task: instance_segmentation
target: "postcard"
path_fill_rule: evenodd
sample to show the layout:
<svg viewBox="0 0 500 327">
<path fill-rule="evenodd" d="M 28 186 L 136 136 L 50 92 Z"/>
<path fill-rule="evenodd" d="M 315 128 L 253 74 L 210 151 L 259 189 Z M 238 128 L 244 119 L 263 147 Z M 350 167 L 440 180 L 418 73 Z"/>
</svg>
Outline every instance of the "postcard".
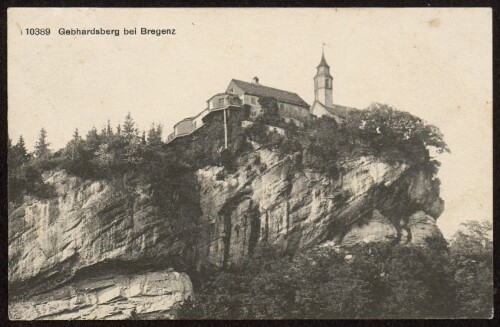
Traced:
<svg viewBox="0 0 500 327">
<path fill-rule="evenodd" d="M 14 320 L 330 319 L 397 319 L 468 318 L 489 319 L 493 318 L 492 10 L 488 8 L 8 8 L 8 251 L 9 319 Z"/>
</svg>

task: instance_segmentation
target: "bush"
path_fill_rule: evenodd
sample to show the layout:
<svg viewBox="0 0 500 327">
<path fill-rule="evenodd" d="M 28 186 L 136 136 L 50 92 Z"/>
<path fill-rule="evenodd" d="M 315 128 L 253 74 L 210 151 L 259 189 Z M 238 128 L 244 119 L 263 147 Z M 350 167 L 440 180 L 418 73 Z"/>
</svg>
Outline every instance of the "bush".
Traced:
<svg viewBox="0 0 500 327">
<path fill-rule="evenodd" d="M 450 152 L 449 148 L 444 141 L 442 134 L 438 128 L 409 113 L 397 110 L 387 105 L 376 103 L 366 109 L 353 112 L 349 115 L 349 120 L 345 127 L 348 133 L 355 138 L 359 138 L 373 150 L 380 155 L 385 155 L 390 158 L 395 151 L 402 153 L 406 159 L 416 162 L 429 161 L 428 148 L 434 148 L 437 153 Z"/>
<path fill-rule="evenodd" d="M 40 199 L 47 199 L 52 197 L 55 195 L 55 191 L 52 186 L 43 181 L 42 174 L 38 167 L 39 162 L 35 163 L 31 162 L 25 164 L 17 169 L 16 171 L 9 174 L 8 179 L 8 194 L 9 202 L 19 204 L 22 200 L 24 195 L 33 196 Z"/>
<path fill-rule="evenodd" d="M 327 248 L 316 248 L 304 251 L 291 258 L 275 248 L 266 246 L 260 248 L 240 266 L 232 266 L 209 277 L 195 293 L 195 298 L 183 305 L 179 319 L 335 319 L 378 318 L 423 318 L 452 317 L 456 315 L 455 286 L 449 258 L 446 252 L 409 246 L 397 246 L 382 244 L 370 244 L 351 248 L 348 252 Z"/>
<path fill-rule="evenodd" d="M 284 122 L 280 117 L 276 98 L 260 98 L 263 114 L 247 129 L 241 129 L 241 121 L 249 117 L 249 108 L 232 110 L 228 116 L 228 149 L 224 149 L 224 129 L 222 112 L 214 113 L 204 119 L 205 126 L 188 136 L 176 140 L 167 146 L 161 142 L 161 127 L 149 131 L 149 142 L 140 138 L 129 113 L 122 129 L 120 124 L 114 133 L 109 124 L 99 134 L 94 127 L 83 140 L 77 130 L 66 148 L 53 154 L 48 150 L 34 159 L 27 153 L 22 137 L 14 147 L 9 141 L 9 191 L 13 199 L 30 192 L 25 188 L 26 182 L 18 171 L 24 164 L 30 166 L 40 173 L 54 169 L 63 169 L 70 174 L 86 179 L 104 178 L 113 179 L 132 171 L 141 171 L 148 175 L 151 167 L 163 167 L 167 165 L 171 171 L 192 171 L 207 166 L 224 166 L 226 173 L 235 173 L 237 166 L 238 158 L 253 150 L 250 141 L 256 142 L 264 148 L 271 149 L 285 155 L 300 153 L 300 165 L 335 178 L 339 176 L 344 159 L 367 154 L 375 154 L 389 162 L 407 160 L 418 165 L 435 176 L 439 167 L 439 161 L 429 159 L 428 147 L 433 147 L 439 152 L 449 151 L 438 128 L 410 114 L 398 111 L 386 105 L 374 104 L 365 110 L 353 111 L 345 124 L 339 126 L 333 118 L 324 116 L 307 122 L 305 129 L 299 129 L 292 124 Z M 286 136 L 270 131 L 268 125 L 285 129 Z M 45 131 L 39 141 L 39 147 L 47 148 Z M 165 155 L 169 157 L 168 164 L 164 161 Z M 39 187 L 37 193 L 43 192 Z"/>
<path fill-rule="evenodd" d="M 453 236 L 450 247 L 451 260 L 454 266 L 454 278 L 457 285 L 457 289 L 456 302 L 458 303 L 457 310 L 459 318 L 467 318 L 484 319 L 491 318 L 493 314 L 493 252 L 492 223 L 485 221 L 467 221 L 457 233 Z"/>
</svg>

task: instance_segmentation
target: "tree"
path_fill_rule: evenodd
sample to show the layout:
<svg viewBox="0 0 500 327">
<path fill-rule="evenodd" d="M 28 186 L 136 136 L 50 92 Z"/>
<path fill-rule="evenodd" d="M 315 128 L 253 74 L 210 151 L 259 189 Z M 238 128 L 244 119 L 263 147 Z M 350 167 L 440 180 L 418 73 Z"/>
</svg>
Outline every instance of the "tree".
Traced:
<svg viewBox="0 0 500 327">
<path fill-rule="evenodd" d="M 100 131 L 99 133 L 99 137 L 103 140 L 105 140 L 107 137 L 107 133 L 106 128 L 107 127 L 103 126 Z"/>
<path fill-rule="evenodd" d="M 27 185 L 24 172 L 26 165 L 29 160 L 29 155 L 26 149 L 24 140 L 21 134 L 16 145 L 12 145 L 12 142 L 10 138 L 8 140 L 8 152 L 7 156 L 8 172 L 8 192 L 9 202 L 15 202 L 19 200 L 22 196 L 27 191 L 26 186 Z"/>
<path fill-rule="evenodd" d="M 137 136 L 137 130 L 135 126 L 135 123 L 131 116 L 130 112 L 128 112 L 125 118 L 125 120 L 123 124 L 123 132 L 126 139 L 130 141 L 131 140 Z"/>
<path fill-rule="evenodd" d="M 156 127 L 156 137 L 157 137 L 159 142 L 161 143 L 162 141 L 163 125 L 160 123 L 158 123 Z"/>
<path fill-rule="evenodd" d="M 323 116 L 310 123 L 302 138 L 302 144 L 307 150 L 307 155 L 305 159 L 305 163 L 308 167 L 313 168 L 319 171 L 327 174 L 332 177 L 337 177 L 339 170 L 336 164 L 338 162 L 340 151 L 340 140 L 342 139 L 338 125 L 334 118 L 326 116 Z"/>
<path fill-rule="evenodd" d="M 109 144 L 102 144 L 99 148 L 95 153 L 95 160 L 97 167 L 97 172 L 99 176 L 104 176 L 109 177 L 113 169 L 113 162 L 115 161 L 114 154 L 110 149 Z"/>
<path fill-rule="evenodd" d="M 277 99 L 273 97 L 259 97 L 258 101 L 262 108 L 262 115 L 257 119 L 265 124 L 276 126 L 282 126 L 282 120 L 279 111 Z"/>
<path fill-rule="evenodd" d="M 34 153 L 37 158 L 45 157 L 46 156 L 50 154 L 50 150 L 49 147 L 50 143 L 47 142 L 47 131 L 43 128 L 42 128 L 39 135 L 39 138 L 35 146 L 35 150 Z"/>
<path fill-rule="evenodd" d="M 457 307 L 453 277 L 453 273 L 447 253 L 441 249 L 424 248 L 413 246 L 374 243 L 341 249 L 326 247 L 318 247 L 298 252 L 292 257 L 275 248 L 260 244 L 253 253 L 240 265 L 232 266 L 212 275 L 204 282 L 196 293 L 196 297 L 183 305 L 180 311 L 180 318 L 211 319 L 262 319 L 297 318 L 301 319 L 412 318 L 426 318 L 453 317 Z"/>
<path fill-rule="evenodd" d="M 27 151 L 26 147 L 25 142 L 22 135 L 21 134 L 16 145 L 15 146 L 17 153 L 23 163 L 27 161 L 29 157 L 28 151 Z"/>
<path fill-rule="evenodd" d="M 492 224 L 488 221 L 466 221 L 453 237 L 450 244 L 450 253 L 455 272 L 455 280 L 457 284 L 457 301 L 459 305 L 458 309 L 459 317 L 468 318 L 476 318 L 480 319 L 491 318 L 493 313 L 493 251 Z"/>
<path fill-rule="evenodd" d="M 13 156 L 13 149 L 12 140 L 9 136 L 8 138 L 7 151 L 7 164 L 9 169 L 11 168 L 13 161 L 14 163 Z"/>
<path fill-rule="evenodd" d="M 108 137 L 113 135 L 113 132 L 109 118 L 107 121 L 106 132 L 106 134 Z"/>
<path fill-rule="evenodd" d="M 80 137 L 78 128 L 76 128 L 73 135 L 73 141 L 75 142 L 79 142 L 81 139 L 81 137 Z"/>
<path fill-rule="evenodd" d="M 403 160 L 407 160 L 415 164 L 421 164 L 430 172 L 437 172 L 439 164 L 436 160 L 430 161 L 430 150 L 434 150 L 437 153 L 450 152 L 450 150 L 445 142 L 442 134 L 438 128 L 407 112 L 399 111 L 387 105 L 378 103 L 373 103 L 367 109 L 354 111 L 349 116 L 348 122 L 342 128 L 343 133 L 347 136 L 348 143 L 351 147 L 357 143 L 363 146 L 363 152 L 367 150 L 378 155 L 384 159 L 392 161 Z"/>
<path fill-rule="evenodd" d="M 92 126 L 92 129 L 87 133 L 86 138 L 86 144 L 88 148 L 89 151 L 94 152 L 98 150 L 102 142 L 101 138 L 98 133 L 96 128 Z"/>
<path fill-rule="evenodd" d="M 82 141 L 78 128 L 76 128 L 73 134 L 72 140 L 68 143 L 66 150 L 72 161 L 73 160 L 80 160 L 80 154 L 82 145 Z"/>
<path fill-rule="evenodd" d="M 28 162 L 30 156 L 29 155 L 22 135 L 21 134 L 16 145 L 12 146 L 12 142 L 9 138 L 8 151 L 8 165 L 9 169 L 15 169 Z"/>
<path fill-rule="evenodd" d="M 162 125 L 160 124 L 156 125 L 153 123 L 151 127 L 148 131 L 147 140 L 148 144 L 155 146 L 161 144 L 162 140 Z"/>
</svg>

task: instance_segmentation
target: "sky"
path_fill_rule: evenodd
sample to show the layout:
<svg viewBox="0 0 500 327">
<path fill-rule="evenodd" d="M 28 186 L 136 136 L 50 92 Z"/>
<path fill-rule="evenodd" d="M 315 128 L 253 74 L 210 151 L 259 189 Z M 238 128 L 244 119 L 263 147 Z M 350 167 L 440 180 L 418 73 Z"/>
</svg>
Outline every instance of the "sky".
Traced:
<svg viewBox="0 0 500 327">
<path fill-rule="evenodd" d="M 114 127 L 130 112 L 140 129 L 148 129 L 153 122 L 162 122 L 166 138 L 177 121 L 200 112 L 214 93 L 223 92 L 232 78 L 249 81 L 257 75 L 261 84 L 298 93 L 309 105 L 314 101 L 313 78 L 325 43 L 325 54 L 333 76 L 333 102 L 363 109 L 373 102 L 385 103 L 423 118 L 441 129 L 452 153 L 440 156 L 441 197 L 445 200 L 445 211 L 437 222 L 446 237 L 450 237 L 466 219 L 492 220 L 492 29 L 491 10 L 486 8 L 354 9 L 297 8 L 239 9 L 145 9 L 9 8 L 8 13 L 8 126 L 10 138 L 15 141 L 22 135 L 31 151 L 43 126 L 53 149 L 64 147 L 77 127 L 83 135 L 94 126 L 100 129 L 109 118 Z M 57 34 L 60 28 L 95 28 L 120 29 L 120 36 L 70 36 Z M 140 35 L 141 27 L 155 29 L 175 29 L 177 34 L 165 36 Z M 50 27 L 50 36 L 26 36 L 26 27 Z M 124 36 L 123 29 L 135 28 L 139 34 Z"/>
</svg>

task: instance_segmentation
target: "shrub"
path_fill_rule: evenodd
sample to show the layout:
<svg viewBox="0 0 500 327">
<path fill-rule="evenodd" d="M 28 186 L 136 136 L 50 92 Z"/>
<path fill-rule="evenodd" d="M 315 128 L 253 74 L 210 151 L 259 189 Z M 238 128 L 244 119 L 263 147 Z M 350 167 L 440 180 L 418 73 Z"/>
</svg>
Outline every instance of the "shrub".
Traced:
<svg viewBox="0 0 500 327">
<path fill-rule="evenodd" d="M 369 244 L 357 246 L 346 251 L 340 251 L 330 248 L 314 248 L 300 252 L 292 258 L 275 248 L 261 245 L 254 254 L 239 266 L 232 266 L 212 275 L 196 291 L 196 297 L 183 306 L 179 317 L 183 319 L 297 319 L 407 318 L 453 317 L 456 313 L 455 292 L 452 269 L 446 252 L 409 246 L 396 246 L 385 244 Z M 346 261 L 348 252 L 352 258 Z"/>
<path fill-rule="evenodd" d="M 458 303 L 457 310 L 459 318 L 471 318 L 482 319 L 491 318 L 493 313 L 493 252 L 492 223 L 485 221 L 467 221 L 457 233 L 453 237 L 451 241 L 450 248 L 451 260 L 454 267 L 454 279 L 457 284 L 457 289 L 456 302 Z"/>
</svg>

